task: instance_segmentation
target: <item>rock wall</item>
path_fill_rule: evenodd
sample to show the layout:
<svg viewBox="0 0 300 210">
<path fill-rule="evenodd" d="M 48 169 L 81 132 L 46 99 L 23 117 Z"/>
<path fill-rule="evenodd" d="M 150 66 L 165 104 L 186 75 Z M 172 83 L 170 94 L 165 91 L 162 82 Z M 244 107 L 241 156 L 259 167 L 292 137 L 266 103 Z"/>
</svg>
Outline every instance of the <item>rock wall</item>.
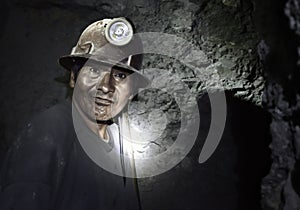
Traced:
<svg viewBox="0 0 300 210">
<path fill-rule="evenodd" d="M 300 209 L 299 190 L 299 131 L 299 93 L 300 87 L 298 83 L 299 77 L 299 1 L 288 0 L 288 1 L 283 0 L 275 3 L 272 1 L 256 2 L 257 10 L 256 14 L 258 31 L 259 30 L 263 40 L 259 46 L 260 51 L 264 52 L 262 59 L 264 60 L 266 84 L 263 101 L 263 105 L 272 116 L 272 121 L 270 125 L 270 132 L 272 136 L 272 142 L 270 145 L 272 152 L 272 158 L 273 162 L 269 173 L 264 179 L 262 185 L 262 204 L 264 209 Z"/>
</svg>

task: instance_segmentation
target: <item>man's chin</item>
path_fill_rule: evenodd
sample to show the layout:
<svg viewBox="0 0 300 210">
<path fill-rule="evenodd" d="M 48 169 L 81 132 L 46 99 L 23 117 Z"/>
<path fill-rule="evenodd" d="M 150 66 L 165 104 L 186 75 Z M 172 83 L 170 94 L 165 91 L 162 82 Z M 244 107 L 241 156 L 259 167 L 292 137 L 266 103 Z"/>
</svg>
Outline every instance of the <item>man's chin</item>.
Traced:
<svg viewBox="0 0 300 210">
<path fill-rule="evenodd" d="M 95 113 L 94 118 L 98 124 L 107 124 L 107 122 L 109 122 L 113 121 L 113 118 L 115 118 L 111 115 L 107 115 L 109 114 L 102 115 L 99 113 Z"/>
</svg>

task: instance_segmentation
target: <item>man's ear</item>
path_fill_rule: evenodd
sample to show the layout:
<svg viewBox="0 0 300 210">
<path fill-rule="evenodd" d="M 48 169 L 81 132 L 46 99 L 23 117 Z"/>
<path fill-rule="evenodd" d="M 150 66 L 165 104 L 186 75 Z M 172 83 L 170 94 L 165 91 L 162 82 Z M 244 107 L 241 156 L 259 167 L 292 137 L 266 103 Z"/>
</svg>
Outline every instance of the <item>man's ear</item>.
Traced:
<svg viewBox="0 0 300 210">
<path fill-rule="evenodd" d="M 75 86 L 75 73 L 72 71 L 71 70 L 70 77 L 69 86 L 73 89 Z"/>
</svg>

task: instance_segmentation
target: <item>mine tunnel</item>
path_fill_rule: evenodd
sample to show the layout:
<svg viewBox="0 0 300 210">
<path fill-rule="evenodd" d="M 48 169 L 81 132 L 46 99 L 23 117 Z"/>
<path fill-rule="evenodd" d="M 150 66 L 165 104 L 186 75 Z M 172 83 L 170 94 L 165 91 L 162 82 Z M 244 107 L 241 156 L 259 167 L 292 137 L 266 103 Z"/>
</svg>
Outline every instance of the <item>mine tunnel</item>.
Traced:
<svg viewBox="0 0 300 210">
<path fill-rule="evenodd" d="M 265 1 L 249 0 L 178 0 L 174 1 L 156 0 L 115 0 L 111 1 L 101 0 L 46 0 L 17 0 L 11 1 L 5 0 L 0 8 L 1 22 L 0 37 L 1 49 L 1 79 L 0 155 L 1 177 L 0 184 L 1 194 L 6 186 L 4 177 L 8 177 L 5 167 L 9 151 L 20 137 L 24 128 L 33 117 L 62 103 L 72 95 L 69 85 L 70 74 L 57 64 L 58 58 L 71 52 L 83 30 L 91 23 L 104 18 L 126 17 L 134 24 L 137 32 L 146 34 L 152 32 L 171 35 L 182 41 L 173 46 L 184 51 L 181 55 L 191 54 L 184 59 L 162 52 L 161 55 L 150 53 L 144 55 L 143 68 L 150 79 L 157 78 L 158 87 L 175 84 L 173 88 L 175 95 L 186 94 L 183 90 L 187 87 L 197 106 L 196 112 L 183 117 L 181 106 L 174 99 L 171 93 L 158 88 L 139 93 L 128 109 L 133 124 L 146 134 L 156 135 L 150 128 L 162 131 L 159 142 L 153 143 L 153 150 L 157 149 L 159 154 L 171 145 L 178 135 L 183 124 L 183 119 L 188 119 L 199 114 L 199 124 L 195 141 L 183 159 L 166 172 L 150 177 L 139 178 L 135 181 L 140 209 L 200 209 L 207 210 L 230 209 L 248 210 L 264 209 L 269 210 L 274 209 L 295 210 L 300 208 L 300 170 L 299 157 L 300 153 L 299 102 L 299 69 L 300 3 L 296 0 Z M 214 152 L 203 162 L 199 163 L 199 157 L 202 152 L 212 124 L 223 128 L 223 132 Z M 212 120 L 213 109 L 211 97 L 217 97 L 221 93 L 225 95 L 226 121 L 220 125 Z M 168 52 L 174 52 L 167 47 L 171 39 L 160 39 L 157 46 Z M 178 78 L 182 79 L 180 85 L 174 82 Z M 183 103 L 188 110 L 189 99 Z"/>
</svg>

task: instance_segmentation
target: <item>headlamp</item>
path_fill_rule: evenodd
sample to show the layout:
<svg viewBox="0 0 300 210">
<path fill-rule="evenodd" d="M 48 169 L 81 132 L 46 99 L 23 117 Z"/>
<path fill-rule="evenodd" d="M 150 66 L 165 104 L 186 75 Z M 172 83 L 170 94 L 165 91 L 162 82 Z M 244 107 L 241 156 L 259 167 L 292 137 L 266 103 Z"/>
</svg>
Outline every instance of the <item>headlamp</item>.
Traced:
<svg viewBox="0 0 300 210">
<path fill-rule="evenodd" d="M 122 18 L 119 18 L 115 19 L 108 24 L 105 30 L 105 36 L 108 41 L 112 44 L 118 46 L 122 46 L 128 44 L 131 40 L 133 36 L 133 30 L 132 26 L 126 19 Z"/>
</svg>

